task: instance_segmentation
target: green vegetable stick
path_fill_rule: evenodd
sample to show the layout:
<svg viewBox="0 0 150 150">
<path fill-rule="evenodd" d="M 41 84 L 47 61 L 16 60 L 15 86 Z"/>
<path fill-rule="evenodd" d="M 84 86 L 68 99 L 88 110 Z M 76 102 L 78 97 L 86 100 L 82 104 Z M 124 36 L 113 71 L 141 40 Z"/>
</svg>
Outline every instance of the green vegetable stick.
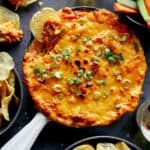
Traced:
<svg viewBox="0 0 150 150">
<path fill-rule="evenodd" d="M 137 9 L 138 7 L 137 8 L 137 3 L 135 1 L 131 0 L 117 0 L 117 2 L 128 7 L 132 8 L 133 9 Z"/>
<path fill-rule="evenodd" d="M 150 20 L 150 17 L 147 10 L 145 5 L 144 0 L 137 0 L 137 4 L 141 15 L 146 22 L 149 20 Z"/>
</svg>

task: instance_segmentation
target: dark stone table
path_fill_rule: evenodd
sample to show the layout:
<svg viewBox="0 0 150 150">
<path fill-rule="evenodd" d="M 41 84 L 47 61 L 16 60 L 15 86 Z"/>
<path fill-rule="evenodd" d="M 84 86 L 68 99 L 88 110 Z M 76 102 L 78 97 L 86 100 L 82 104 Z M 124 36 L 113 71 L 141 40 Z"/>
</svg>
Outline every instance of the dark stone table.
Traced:
<svg viewBox="0 0 150 150">
<path fill-rule="evenodd" d="M 54 122 L 50 122 L 43 130 L 37 139 L 35 143 L 32 148 L 32 150 L 61 150 L 65 149 L 65 147 L 78 140 L 86 137 L 100 135 L 110 135 L 124 138 L 142 147 L 143 150 L 150 150 L 150 146 L 148 142 L 143 138 L 136 123 L 135 117 L 136 111 L 135 112 L 125 115 L 119 120 L 111 125 L 106 127 L 91 127 L 78 129 L 65 127 Z M 22 80 L 22 59 L 31 37 L 31 34 L 29 30 L 29 22 L 34 12 L 38 11 L 41 7 L 48 6 L 57 9 L 61 8 L 65 6 L 75 6 L 84 5 L 95 6 L 101 8 L 106 8 L 113 11 L 113 4 L 114 0 L 40 0 L 44 4 L 40 6 L 38 2 L 26 8 L 21 8 L 16 11 L 20 15 L 21 21 L 21 26 L 25 34 L 21 42 L 11 45 L 0 46 L 0 51 L 5 50 L 12 55 L 15 61 L 17 71 L 18 71 Z M 0 136 L 0 147 L 6 142 L 15 134 L 26 124 L 32 119 L 36 112 L 33 105 L 31 98 L 28 93 L 22 81 L 24 94 L 23 101 L 21 111 L 16 121 L 12 127 L 4 134 Z M 140 103 L 146 100 L 150 100 L 150 32 L 135 25 L 128 21 L 124 15 L 120 17 L 131 26 L 136 32 L 140 38 L 144 49 L 148 66 L 148 70 L 146 76 L 143 88 L 144 93 L 141 98 Z M 0 5 L 3 5 L 13 9 L 8 3 L 7 0 L 0 0 Z"/>
</svg>

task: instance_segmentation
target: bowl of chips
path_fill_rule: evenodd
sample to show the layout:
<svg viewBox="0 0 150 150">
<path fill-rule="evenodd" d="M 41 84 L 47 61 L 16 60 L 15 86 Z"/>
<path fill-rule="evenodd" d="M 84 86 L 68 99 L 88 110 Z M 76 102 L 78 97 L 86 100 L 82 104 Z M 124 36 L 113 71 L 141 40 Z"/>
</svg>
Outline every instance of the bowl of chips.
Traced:
<svg viewBox="0 0 150 150">
<path fill-rule="evenodd" d="M 142 150 L 134 144 L 124 139 L 116 137 L 110 136 L 92 136 L 94 137 L 90 137 L 82 139 L 74 143 L 66 148 L 65 150 Z"/>
<path fill-rule="evenodd" d="M 21 108 L 22 96 L 22 89 L 21 82 L 18 75 L 16 70 L 15 69 L 15 65 L 13 59 L 8 53 L 4 52 L 0 52 L 0 91 L 0 135 L 2 134 L 10 128 L 15 121 L 19 113 Z"/>
</svg>

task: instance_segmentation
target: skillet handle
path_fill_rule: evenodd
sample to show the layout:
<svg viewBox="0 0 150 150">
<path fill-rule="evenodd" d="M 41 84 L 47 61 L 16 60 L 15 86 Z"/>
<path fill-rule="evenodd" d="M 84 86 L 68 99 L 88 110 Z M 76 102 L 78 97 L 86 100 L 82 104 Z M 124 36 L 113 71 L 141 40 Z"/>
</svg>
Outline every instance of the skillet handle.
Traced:
<svg viewBox="0 0 150 150">
<path fill-rule="evenodd" d="M 37 113 L 33 119 L 22 129 L 11 139 L 0 149 L 3 150 L 30 150 L 33 144 L 38 136 L 40 132 L 48 122 L 48 119 L 41 113 Z"/>
</svg>

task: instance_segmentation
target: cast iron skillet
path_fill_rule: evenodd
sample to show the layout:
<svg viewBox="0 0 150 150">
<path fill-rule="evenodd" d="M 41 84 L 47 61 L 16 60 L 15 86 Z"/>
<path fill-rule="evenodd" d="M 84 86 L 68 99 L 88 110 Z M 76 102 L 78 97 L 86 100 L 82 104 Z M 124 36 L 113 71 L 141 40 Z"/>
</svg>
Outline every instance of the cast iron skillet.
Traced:
<svg viewBox="0 0 150 150">
<path fill-rule="evenodd" d="M 0 127 L 0 135 L 1 135 L 9 129 L 14 123 L 18 116 L 20 112 L 22 103 L 23 95 L 23 90 L 21 82 L 18 74 L 16 70 L 14 70 L 15 74 L 15 95 L 19 98 L 19 102 L 17 106 L 14 102 L 14 100 L 12 100 L 9 106 L 9 112 L 10 118 L 10 122 L 6 122 L 4 119 L 2 122 L 2 127 Z"/>
<path fill-rule="evenodd" d="M 72 144 L 65 149 L 66 150 L 71 150 L 77 146 L 84 144 L 89 144 L 93 146 L 94 147 L 96 147 L 97 143 L 102 143 L 100 142 L 104 143 L 102 142 L 106 143 L 108 142 L 109 143 L 114 143 L 114 144 L 118 142 L 122 142 L 121 141 L 126 143 L 132 150 L 142 150 L 134 144 L 124 139 L 116 137 L 110 136 L 92 136 L 94 137 L 90 137 L 82 139 Z"/>
<path fill-rule="evenodd" d="M 1 148 L 1 150 L 12 150 L 10 149 L 20 150 L 20 144 L 21 146 L 21 150 L 30 150 L 33 144 L 41 131 L 50 120 L 40 112 L 38 112 L 32 120 L 20 131 Z M 75 7 L 72 7 L 73 10 L 90 11 L 97 10 L 99 9 L 95 7 L 83 6 L 79 6 Z M 30 45 L 33 39 L 33 36 L 31 36 L 31 40 L 29 44 Z M 115 138 L 113 139 L 112 137 L 112 139 L 115 143 Z M 132 149 L 135 150 L 141 150 L 139 149 Z M 27 140 L 24 140 L 25 139 Z"/>
</svg>

